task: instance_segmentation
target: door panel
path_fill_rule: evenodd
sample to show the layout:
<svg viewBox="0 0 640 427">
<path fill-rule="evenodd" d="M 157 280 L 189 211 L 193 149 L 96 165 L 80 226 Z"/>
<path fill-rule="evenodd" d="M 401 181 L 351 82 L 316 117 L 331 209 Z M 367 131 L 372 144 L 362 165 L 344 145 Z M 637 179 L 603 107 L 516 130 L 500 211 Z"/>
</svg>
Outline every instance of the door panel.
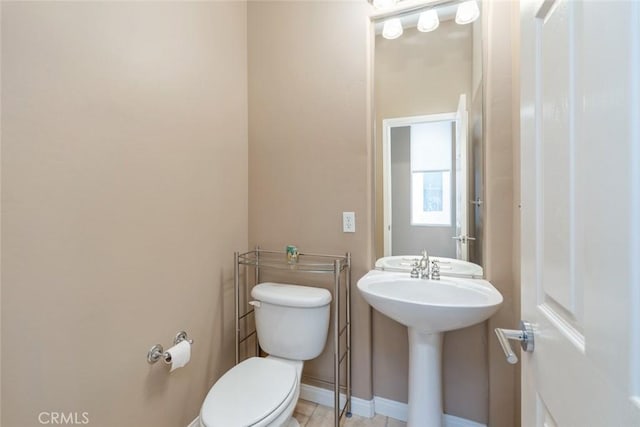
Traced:
<svg viewBox="0 0 640 427">
<path fill-rule="evenodd" d="M 455 203 L 456 213 L 455 236 L 463 236 L 475 238 L 475 236 L 469 236 L 468 217 L 468 206 L 469 202 L 468 187 L 468 147 L 467 143 L 468 137 L 468 113 L 467 108 L 466 95 L 462 94 L 460 97 L 456 114 L 455 131 L 455 169 L 456 201 Z M 471 243 L 467 240 L 456 240 L 456 258 L 465 261 L 469 261 L 469 246 Z"/>
<path fill-rule="evenodd" d="M 542 273 L 541 282 L 544 292 L 545 301 L 549 300 L 556 303 L 549 305 L 549 309 L 555 311 L 558 316 L 571 317 L 570 321 L 575 322 L 578 290 L 574 278 L 574 234 L 572 229 L 575 198 L 573 179 L 573 158 L 575 111 L 575 101 L 571 85 L 575 78 L 572 9 L 576 7 L 574 3 L 563 2 L 540 16 L 539 23 L 536 27 L 536 37 L 541 45 L 538 59 L 540 70 L 540 93 L 537 107 L 542 116 L 541 143 L 541 172 L 539 185 L 542 192 L 538 201 L 541 209 L 543 238 L 542 245 Z M 556 304 L 562 310 L 555 310 Z"/>
<path fill-rule="evenodd" d="M 522 239 L 521 260 L 522 282 L 522 317 L 534 323 L 536 346 L 534 353 L 523 355 L 522 383 L 523 387 L 522 425 L 527 426 L 640 426 L 640 408 L 635 397 L 639 394 L 640 306 L 640 147 L 640 4 L 636 2 L 558 1 L 524 1 L 521 6 L 521 123 Z"/>
</svg>

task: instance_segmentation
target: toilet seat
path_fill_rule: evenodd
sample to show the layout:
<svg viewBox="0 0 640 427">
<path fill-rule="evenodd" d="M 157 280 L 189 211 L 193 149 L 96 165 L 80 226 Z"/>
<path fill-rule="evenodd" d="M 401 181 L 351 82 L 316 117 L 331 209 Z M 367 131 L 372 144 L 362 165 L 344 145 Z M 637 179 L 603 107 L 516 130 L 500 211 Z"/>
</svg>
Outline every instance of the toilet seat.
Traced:
<svg viewBox="0 0 640 427">
<path fill-rule="evenodd" d="M 253 426 L 257 427 L 266 425 L 279 416 L 283 409 L 287 407 L 296 394 L 297 374 L 294 366 L 269 358 L 252 357 L 239 364 L 227 372 L 216 382 L 207 395 L 203 404 L 200 415 L 201 425 L 207 427 L 240 427 Z"/>
</svg>

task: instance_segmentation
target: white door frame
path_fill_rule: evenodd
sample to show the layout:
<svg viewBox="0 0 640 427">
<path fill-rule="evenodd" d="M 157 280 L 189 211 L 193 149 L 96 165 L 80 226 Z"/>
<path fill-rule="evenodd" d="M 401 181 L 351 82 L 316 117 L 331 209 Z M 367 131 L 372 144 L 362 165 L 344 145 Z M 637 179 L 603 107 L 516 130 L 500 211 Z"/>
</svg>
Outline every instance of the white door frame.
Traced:
<svg viewBox="0 0 640 427">
<path fill-rule="evenodd" d="M 383 232 L 384 252 L 384 256 L 392 256 L 392 232 L 391 228 L 392 220 L 392 214 L 391 199 L 392 195 L 391 184 L 391 132 L 392 128 L 409 126 L 414 124 L 431 122 L 450 121 L 455 122 L 457 119 L 457 112 L 445 113 L 384 119 L 382 122 L 383 146 L 383 184 L 384 228 Z"/>
</svg>

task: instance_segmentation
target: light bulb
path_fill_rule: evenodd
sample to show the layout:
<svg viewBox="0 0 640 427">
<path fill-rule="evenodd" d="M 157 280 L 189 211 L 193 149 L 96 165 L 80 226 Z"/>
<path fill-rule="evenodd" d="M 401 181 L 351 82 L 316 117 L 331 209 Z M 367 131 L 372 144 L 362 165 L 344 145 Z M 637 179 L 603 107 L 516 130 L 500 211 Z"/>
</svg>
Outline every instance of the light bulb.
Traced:
<svg viewBox="0 0 640 427">
<path fill-rule="evenodd" d="M 478 5 L 476 0 L 470 0 L 459 4 L 456 14 L 455 22 L 462 25 L 464 24 L 468 24 L 474 21 L 478 18 L 480 13 L 479 10 Z"/>
<path fill-rule="evenodd" d="M 386 21 L 385 21 L 383 29 L 382 36 L 386 39 L 395 39 L 399 37 L 403 34 L 403 29 L 402 24 L 399 18 L 392 18 Z"/>
<path fill-rule="evenodd" d="M 439 20 L 438 15 L 435 9 L 431 9 L 420 14 L 419 19 L 417 26 L 417 29 L 422 32 L 429 32 L 435 30 L 439 25 Z"/>
</svg>

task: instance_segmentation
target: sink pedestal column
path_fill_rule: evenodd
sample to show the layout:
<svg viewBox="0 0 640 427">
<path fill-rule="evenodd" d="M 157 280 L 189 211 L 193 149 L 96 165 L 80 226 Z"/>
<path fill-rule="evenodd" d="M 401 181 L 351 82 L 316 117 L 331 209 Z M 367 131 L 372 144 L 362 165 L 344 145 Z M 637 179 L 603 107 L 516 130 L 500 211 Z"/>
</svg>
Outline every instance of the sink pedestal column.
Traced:
<svg viewBox="0 0 640 427">
<path fill-rule="evenodd" d="M 442 333 L 425 333 L 409 327 L 408 331 L 409 337 L 409 381 L 408 416 L 408 427 L 442 427 L 443 410 L 442 405 L 442 374 L 441 369 L 442 347 Z"/>
</svg>

